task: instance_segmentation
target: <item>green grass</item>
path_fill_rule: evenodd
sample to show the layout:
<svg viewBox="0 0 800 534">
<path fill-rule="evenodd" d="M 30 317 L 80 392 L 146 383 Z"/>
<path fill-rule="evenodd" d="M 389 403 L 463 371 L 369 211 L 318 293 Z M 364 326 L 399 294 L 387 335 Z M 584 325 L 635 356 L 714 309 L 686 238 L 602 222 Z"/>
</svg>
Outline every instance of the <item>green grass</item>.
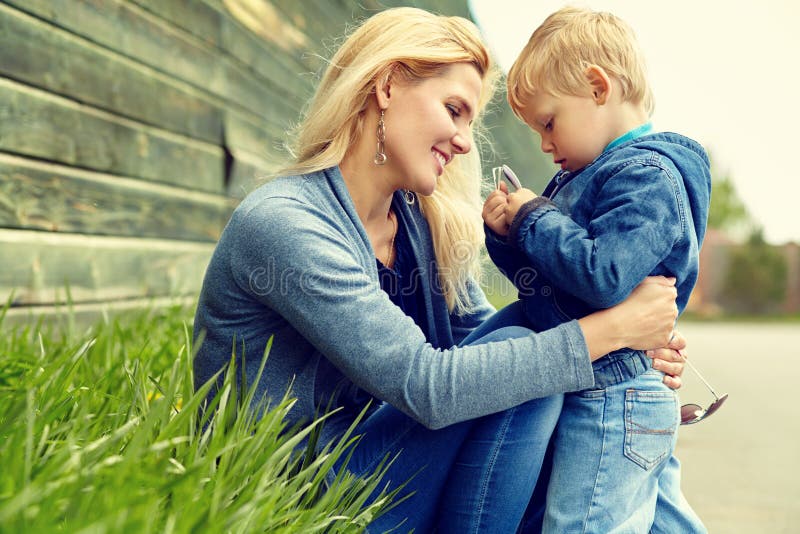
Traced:
<svg viewBox="0 0 800 534">
<path fill-rule="evenodd" d="M 305 455 L 294 448 L 317 427 L 287 432 L 282 418 L 293 402 L 289 397 L 257 419 L 245 408 L 252 400 L 252 393 L 240 394 L 229 371 L 214 404 L 218 415 L 207 425 L 197 411 L 209 385 L 195 393 L 192 384 L 192 347 L 187 310 L 173 309 L 142 313 L 95 325 L 84 331 L 48 331 L 43 325 L 4 327 L 0 317 L 0 532 L 349 532 L 360 532 L 378 514 L 387 508 L 392 496 L 382 491 L 372 504 L 366 505 L 367 497 L 379 488 L 382 469 L 367 480 L 341 475 L 327 491 L 323 491 L 323 475 L 356 439 L 350 435 L 317 455 Z"/>
</svg>

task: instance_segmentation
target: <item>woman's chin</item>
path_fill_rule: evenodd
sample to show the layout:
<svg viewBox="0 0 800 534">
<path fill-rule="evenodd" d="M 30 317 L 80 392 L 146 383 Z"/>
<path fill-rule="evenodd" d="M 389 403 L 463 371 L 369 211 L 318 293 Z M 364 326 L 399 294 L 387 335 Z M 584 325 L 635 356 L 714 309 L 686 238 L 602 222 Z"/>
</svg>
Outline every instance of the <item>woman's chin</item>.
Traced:
<svg viewBox="0 0 800 534">
<path fill-rule="evenodd" d="M 421 196 L 431 196 L 434 192 L 437 186 L 438 181 L 438 177 L 432 180 L 421 183 L 415 188 L 414 187 L 413 192 Z"/>
<path fill-rule="evenodd" d="M 421 188 L 417 188 L 411 191 L 414 193 L 418 196 L 428 197 L 432 195 L 433 194 L 435 190 L 435 186 L 433 187 Z"/>
</svg>

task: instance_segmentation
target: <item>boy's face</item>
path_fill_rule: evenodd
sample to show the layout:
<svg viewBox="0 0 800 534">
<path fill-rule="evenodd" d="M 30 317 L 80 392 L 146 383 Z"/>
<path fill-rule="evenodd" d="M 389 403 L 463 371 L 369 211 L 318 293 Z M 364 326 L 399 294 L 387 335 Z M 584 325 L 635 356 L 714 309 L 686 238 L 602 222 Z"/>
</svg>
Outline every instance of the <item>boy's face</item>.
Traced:
<svg viewBox="0 0 800 534">
<path fill-rule="evenodd" d="M 541 147 L 542 151 L 553 155 L 553 161 L 563 169 L 574 171 L 582 168 L 591 163 L 616 136 L 605 106 L 599 104 L 590 96 L 557 96 L 540 92 L 529 99 L 522 115 L 526 123 L 541 136 Z"/>
</svg>

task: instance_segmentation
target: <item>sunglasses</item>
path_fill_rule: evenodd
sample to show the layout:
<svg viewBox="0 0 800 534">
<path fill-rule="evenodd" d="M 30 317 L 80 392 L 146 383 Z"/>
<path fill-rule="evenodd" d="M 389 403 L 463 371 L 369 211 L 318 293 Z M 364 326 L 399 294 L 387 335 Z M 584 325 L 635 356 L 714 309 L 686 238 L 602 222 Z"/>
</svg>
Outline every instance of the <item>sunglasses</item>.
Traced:
<svg viewBox="0 0 800 534">
<path fill-rule="evenodd" d="M 499 188 L 500 181 L 504 179 L 513 186 L 514 190 L 519 190 L 522 186 L 520 180 L 512 170 L 505 164 L 501 166 L 492 168 L 493 184 L 494 182 L 495 189 Z"/>
<path fill-rule="evenodd" d="M 703 408 L 697 404 L 686 404 L 682 406 L 680 411 L 681 417 L 681 425 L 695 424 L 708 417 L 717 411 L 728 398 L 728 394 L 718 396 L 712 387 L 686 357 L 684 357 L 681 351 L 677 351 L 683 360 L 701 380 L 711 392 L 716 400 L 707 408 Z"/>
</svg>

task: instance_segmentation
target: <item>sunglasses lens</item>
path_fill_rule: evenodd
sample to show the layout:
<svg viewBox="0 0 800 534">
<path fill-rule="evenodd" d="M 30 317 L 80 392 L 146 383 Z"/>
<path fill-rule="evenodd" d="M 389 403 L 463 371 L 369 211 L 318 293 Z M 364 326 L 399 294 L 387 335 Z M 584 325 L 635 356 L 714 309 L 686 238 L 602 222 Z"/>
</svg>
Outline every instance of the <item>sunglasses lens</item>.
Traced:
<svg viewBox="0 0 800 534">
<path fill-rule="evenodd" d="M 706 411 L 706 417 L 709 416 L 719 409 L 723 403 L 724 403 L 728 396 L 729 395 L 725 394 L 709 406 L 709 407 Z"/>
<path fill-rule="evenodd" d="M 686 404 L 681 407 L 681 424 L 691 424 L 697 422 L 702 419 L 706 412 L 702 407 L 696 404 Z"/>
<path fill-rule="evenodd" d="M 683 425 L 696 423 L 711 415 L 719 409 L 729 396 L 725 394 L 710 405 L 708 409 L 704 409 L 700 406 L 696 404 L 686 404 L 681 407 L 681 424 Z"/>
</svg>

